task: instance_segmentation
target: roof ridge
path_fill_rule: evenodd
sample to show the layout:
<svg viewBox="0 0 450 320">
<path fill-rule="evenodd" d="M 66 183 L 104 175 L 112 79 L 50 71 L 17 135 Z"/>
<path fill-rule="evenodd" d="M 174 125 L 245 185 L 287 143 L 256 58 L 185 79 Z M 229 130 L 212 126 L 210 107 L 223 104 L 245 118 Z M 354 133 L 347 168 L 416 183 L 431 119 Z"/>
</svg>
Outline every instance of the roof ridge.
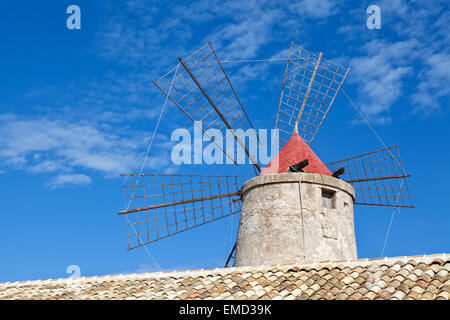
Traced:
<svg viewBox="0 0 450 320">
<path fill-rule="evenodd" d="M 449 260 L 450 255 L 445 253 L 439 253 L 437 254 L 407 256 L 385 257 L 374 258 L 370 259 L 366 258 L 350 260 L 342 260 L 311 262 L 304 262 L 292 264 L 280 265 L 270 265 L 250 266 L 221 268 L 207 269 L 179 270 L 139 273 L 118 274 L 98 276 L 92 276 L 73 278 L 63 278 L 40 280 L 17 281 L 0 283 L 0 287 L 16 286 L 19 285 L 61 283 L 67 282 L 68 283 L 74 282 L 104 281 L 113 280 L 120 278 L 124 280 L 129 279 L 156 278 L 164 278 L 190 276 L 195 277 L 195 276 L 221 274 L 225 275 L 237 271 L 258 271 L 279 270 L 295 268 L 311 268 L 316 269 L 319 267 L 329 266 L 333 267 L 338 266 L 364 266 L 376 264 L 393 264 L 399 260 L 406 264 L 411 260 L 418 262 L 423 262 L 429 264 L 439 258 L 445 262 Z"/>
</svg>

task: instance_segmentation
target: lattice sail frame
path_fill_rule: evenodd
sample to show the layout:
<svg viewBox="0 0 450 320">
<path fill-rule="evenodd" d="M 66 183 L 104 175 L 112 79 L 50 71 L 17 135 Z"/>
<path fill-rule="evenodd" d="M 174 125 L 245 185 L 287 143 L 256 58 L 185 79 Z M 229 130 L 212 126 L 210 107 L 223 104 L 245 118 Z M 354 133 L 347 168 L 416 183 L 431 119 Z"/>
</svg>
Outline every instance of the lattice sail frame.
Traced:
<svg viewBox="0 0 450 320">
<path fill-rule="evenodd" d="M 330 170 L 333 172 L 343 167 L 346 171 L 340 177 L 347 182 L 353 185 L 355 189 L 355 204 L 400 207 L 413 207 L 411 196 L 408 186 L 407 179 L 410 175 L 405 173 L 399 153 L 398 146 L 391 147 L 371 152 L 327 164 Z"/>
<path fill-rule="evenodd" d="M 208 43 L 184 60 L 179 58 L 180 63 L 157 81 L 152 82 L 191 120 L 224 152 L 226 156 L 236 164 L 245 163 L 245 155 L 250 159 L 250 163 L 254 164 L 260 171 L 261 169 L 255 158 L 255 154 L 251 152 L 258 142 L 259 138 L 240 100 L 210 43 Z M 223 146 L 227 128 L 237 140 L 237 146 L 229 145 Z M 221 133 L 223 138 L 212 137 L 209 129 L 218 129 Z M 236 131 L 240 129 L 244 132 L 251 128 L 253 132 L 246 139 Z M 245 154 L 239 151 L 244 150 Z M 254 147 L 246 147 L 252 145 Z M 202 125 L 199 125 L 200 120 Z"/>
<path fill-rule="evenodd" d="M 169 175 L 147 174 L 122 174 L 125 205 L 128 209 L 118 213 L 126 216 L 127 223 L 128 249 L 133 249 L 193 228 L 228 216 L 239 212 L 241 207 L 240 196 L 237 180 L 237 176 L 221 175 Z"/>
<path fill-rule="evenodd" d="M 316 55 L 292 43 L 291 44 L 288 60 L 285 72 L 282 91 L 279 104 L 275 128 L 279 129 L 281 142 L 285 143 L 289 140 L 297 125 L 299 133 L 308 145 L 312 143 L 348 73 L 349 69 L 340 66 L 322 58 L 322 53 Z"/>
</svg>

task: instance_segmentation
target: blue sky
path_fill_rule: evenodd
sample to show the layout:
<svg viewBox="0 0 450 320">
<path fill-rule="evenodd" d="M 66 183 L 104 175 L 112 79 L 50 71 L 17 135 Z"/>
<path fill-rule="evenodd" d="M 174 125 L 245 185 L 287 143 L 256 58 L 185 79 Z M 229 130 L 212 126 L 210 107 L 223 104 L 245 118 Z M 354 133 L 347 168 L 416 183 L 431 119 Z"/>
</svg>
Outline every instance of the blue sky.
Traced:
<svg viewBox="0 0 450 320">
<path fill-rule="evenodd" d="M 210 40 L 221 60 L 286 58 L 291 41 L 315 53 L 324 52 L 324 58 L 352 68 L 343 86 L 388 145 L 399 144 L 403 162 L 411 177 L 409 183 L 416 209 L 402 209 L 396 213 L 384 256 L 394 256 L 450 252 L 448 203 L 449 195 L 449 85 L 450 75 L 449 28 L 450 14 L 448 1 L 339 1 L 335 0 L 267 1 L 126 1 L 49 1 L 3 1 L 0 5 L 0 33 L 2 41 L 0 53 L 0 188 L 1 213 L 0 234 L 0 281 L 7 281 L 67 277 L 66 267 L 78 264 L 83 276 L 150 271 L 157 269 L 143 248 L 127 251 L 125 220 L 116 213 L 124 208 L 120 173 L 138 172 L 164 99 L 152 83 L 177 63 L 177 57 L 185 57 Z M 221 267 L 233 245 L 239 217 L 234 216 L 152 244 L 148 248 L 164 270 Z M 285 64 L 273 63 L 226 64 L 225 68 L 256 128 L 273 128 Z M 340 92 L 312 146 L 325 163 L 382 148 Z M 187 174 L 192 172 L 238 174 L 242 183 L 253 176 L 251 166 L 175 166 L 168 160 L 172 146 L 170 135 L 174 129 L 193 126 L 176 108 L 168 104 L 144 173 L 174 172 Z M 392 209 L 355 206 L 355 223 L 359 258 L 380 256 Z M 366 29 L 366 9 L 372 3 L 381 7 L 381 30 Z M 67 30 L 66 9 L 71 3 L 81 7 L 81 30 Z"/>
</svg>

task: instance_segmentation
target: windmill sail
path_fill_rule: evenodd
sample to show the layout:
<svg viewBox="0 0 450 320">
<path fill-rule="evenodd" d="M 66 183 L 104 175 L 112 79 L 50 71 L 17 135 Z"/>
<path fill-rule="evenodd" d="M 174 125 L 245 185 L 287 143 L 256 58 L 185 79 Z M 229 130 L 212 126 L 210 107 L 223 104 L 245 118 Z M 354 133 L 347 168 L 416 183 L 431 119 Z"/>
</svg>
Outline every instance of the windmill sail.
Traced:
<svg viewBox="0 0 450 320">
<path fill-rule="evenodd" d="M 237 181 L 237 176 L 217 175 L 184 175 L 122 174 L 126 210 L 118 212 L 121 215 L 125 215 L 127 220 L 128 248 L 132 249 L 222 218 L 231 215 L 240 211 L 240 196 Z"/>
<path fill-rule="evenodd" d="M 354 186 L 356 195 L 355 204 L 401 207 L 414 207 L 412 201 L 407 182 L 407 178 L 411 176 L 405 173 L 397 146 L 391 147 L 356 156 L 327 164 L 331 171 L 336 172 L 343 167 L 344 173 L 339 177 Z"/>
<path fill-rule="evenodd" d="M 319 129 L 346 77 L 349 70 L 322 58 L 322 53 L 316 55 L 305 50 L 292 43 L 290 49 L 289 56 L 285 72 L 282 91 L 279 104 L 275 128 L 279 129 L 280 135 L 280 140 L 286 144 L 297 126 L 302 138 L 310 145 L 315 137 Z"/>
<path fill-rule="evenodd" d="M 201 129 L 235 164 L 244 163 L 243 157 L 247 156 L 260 172 L 260 167 L 254 156 L 246 145 L 256 144 L 259 139 L 255 130 L 253 135 L 248 135 L 248 144 L 243 136 L 238 134 L 236 130 L 241 129 L 245 132 L 253 127 L 231 83 L 211 45 L 208 43 L 185 60 L 179 58 L 180 64 L 157 81 L 153 81 L 156 86 L 182 111 L 197 125 L 201 121 Z M 227 145 L 223 146 L 223 140 L 226 136 L 226 130 L 230 131 L 238 143 L 237 147 Z M 223 139 L 212 138 L 207 129 L 218 129 L 222 134 Z M 239 147 L 244 150 L 245 154 L 238 152 Z"/>
</svg>

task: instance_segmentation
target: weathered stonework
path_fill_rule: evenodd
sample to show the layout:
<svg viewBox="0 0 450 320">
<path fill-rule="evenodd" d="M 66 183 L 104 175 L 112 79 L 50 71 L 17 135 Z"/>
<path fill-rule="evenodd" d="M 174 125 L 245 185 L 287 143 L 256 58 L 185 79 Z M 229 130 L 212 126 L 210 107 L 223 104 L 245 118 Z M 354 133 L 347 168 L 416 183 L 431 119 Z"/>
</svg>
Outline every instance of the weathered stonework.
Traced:
<svg viewBox="0 0 450 320">
<path fill-rule="evenodd" d="M 303 173 L 286 173 L 265 175 L 256 177 L 246 182 L 241 189 L 243 205 L 236 250 L 235 266 L 249 266 L 321 261 L 330 260 L 352 260 L 357 259 L 353 211 L 354 190 L 352 186 L 339 179 L 319 174 Z"/>
</svg>

